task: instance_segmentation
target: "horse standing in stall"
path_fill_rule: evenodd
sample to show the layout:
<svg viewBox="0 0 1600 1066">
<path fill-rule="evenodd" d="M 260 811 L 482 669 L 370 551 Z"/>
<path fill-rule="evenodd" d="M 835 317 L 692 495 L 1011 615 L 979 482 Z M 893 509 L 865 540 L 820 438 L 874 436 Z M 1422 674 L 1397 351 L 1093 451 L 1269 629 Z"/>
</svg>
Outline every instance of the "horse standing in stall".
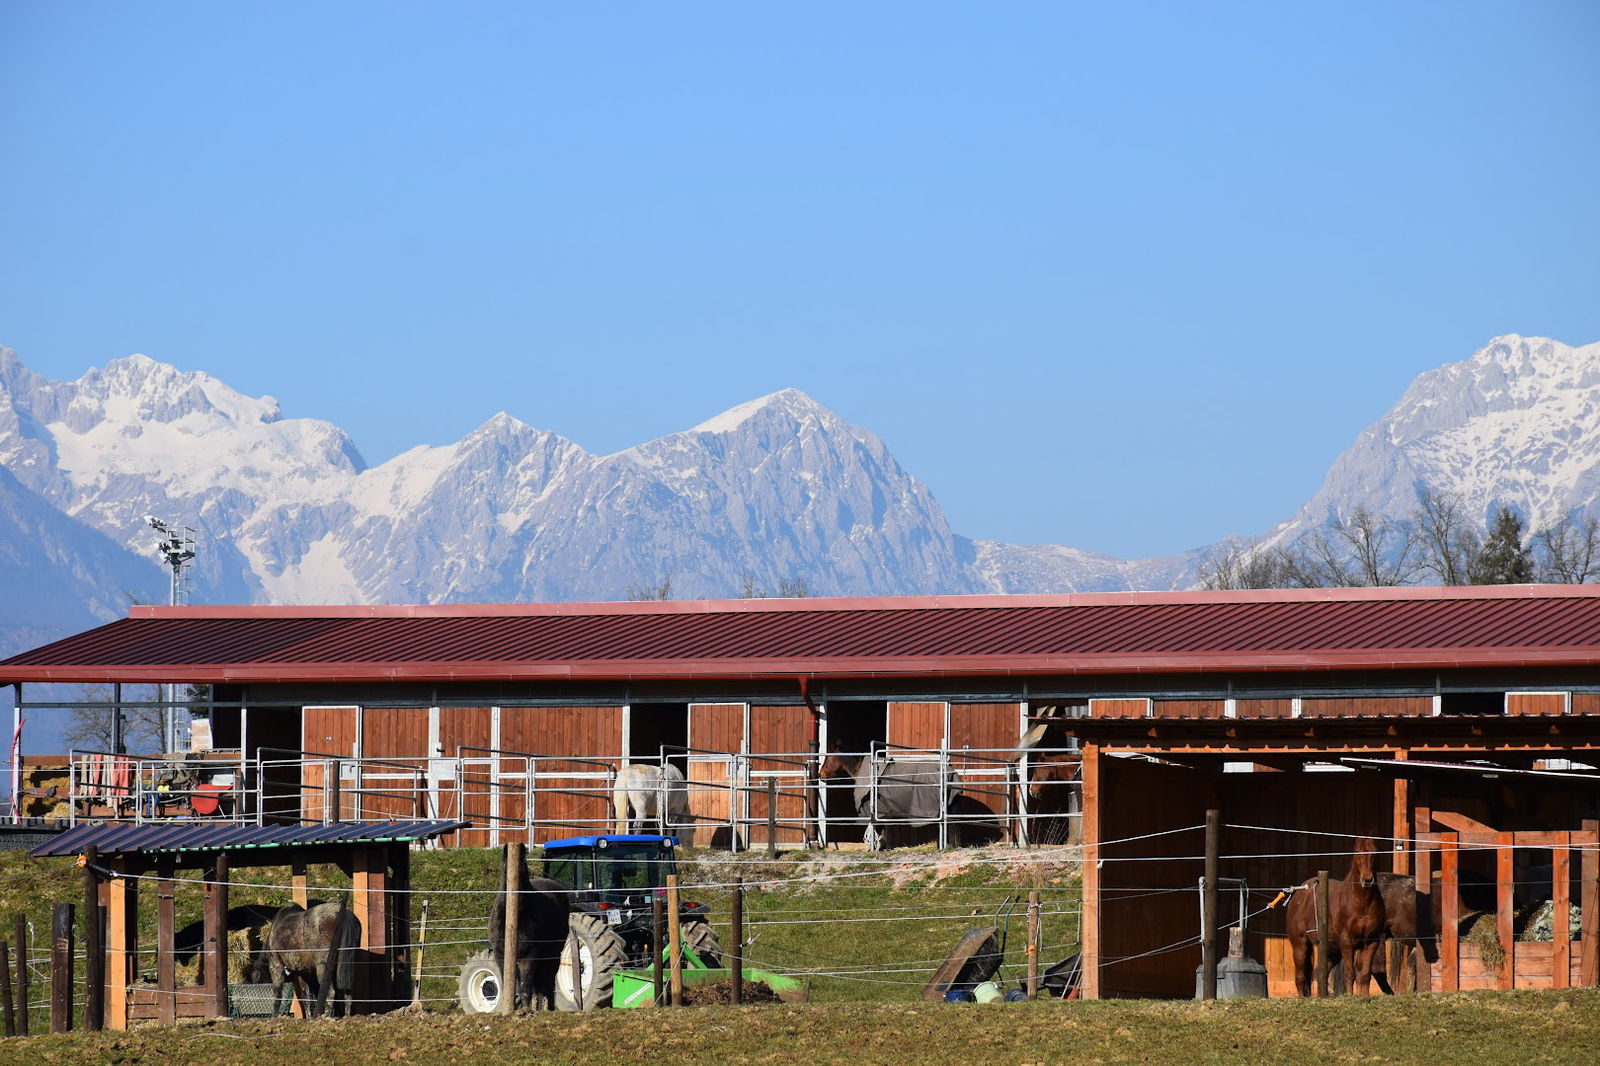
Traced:
<svg viewBox="0 0 1600 1066">
<path fill-rule="evenodd" d="M 1315 877 L 1296 887 L 1286 909 L 1287 928 L 1293 959 L 1297 992 L 1303 997 L 1311 994 L 1314 948 L 1319 928 L 1326 928 L 1330 968 L 1337 959 L 1346 962 L 1349 990 L 1356 996 L 1369 996 L 1376 955 L 1382 944 L 1388 926 L 1383 890 L 1373 870 L 1374 841 L 1367 837 L 1359 838 L 1350 868 L 1343 881 L 1329 880 L 1329 914 L 1319 914 Z"/>
<path fill-rule="evenodd" d="M 316 1017 L 328 1011 L 331 997 L 335 1017 L 348 1014 L 355 983 L 355 970 L 360 938 L 360 923 L 344 902 L 322 903 L 307 910 L 293 904 L 277 910 L 256 964 L 253 978 L 258 984 L 270 980 L 274 988 L 275 1015 L 281 1015 L 285 1008 L 282 992 L 286 979 L 291 979 L 308 1017 Z"/>
<path fill-rule="evenodd" d="M 490 915 L 489 936 L 494 964 L 501 977 L 502 984 L 513 987 L 513 1007 L 554 1010 L 556 985 L 562 951 L 568 937 L 571 898 L 567 886 L 548 878 L 531 879 L 526 863 L 522 862 L 517 895 L 517 935 L 514 982 L 506 982 L 505 949 L 506 895 L 502 890 Z M 505 885 L 505 857 L 502 853 L 500 885 Z"/>
<path fill-rule="evenodd" d="M 924 757 L 889 757 L 874 776 L 868 754 L 829 753 L 819 767 L 819 776 L 824 782 L 849 778 L 853 784 L 852 805 L 857 815 L 867 820 L 862 838 L 870 850 L 898 846 L 901 836 L 915 836 L 911 831 L 938 822 L 941 814 L 942 774 L 938 760 Z M 895 824 L 879 825 L 874 816 L 887 815 Z M 874 812 L 873 797 L 874 786 L 878 791 L 878 809 Z"/>
<path fill-rule="evenodd" d="M 644 821 L 654 821 L 664 835 L 677 829 L 685 844 L 692 843 L 692 829 L 688 824 L 688 791 L 683 773 L 676 766 L 627 763 L 619 770 L 614 786 L 613 799 L 618 833 L 629 833 L 631 825 Z M 665 815 L 660 808 L 664 793 L 666 807 Z"/>
</svg>

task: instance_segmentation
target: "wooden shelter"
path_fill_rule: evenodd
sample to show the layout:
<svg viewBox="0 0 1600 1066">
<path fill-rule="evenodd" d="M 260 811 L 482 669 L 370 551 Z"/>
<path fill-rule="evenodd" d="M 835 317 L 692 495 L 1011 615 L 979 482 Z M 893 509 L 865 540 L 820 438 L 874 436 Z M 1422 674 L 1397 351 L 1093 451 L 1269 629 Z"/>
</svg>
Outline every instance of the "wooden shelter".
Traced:
<svg viewBox="0 0 1600 1066">
<path fill-rule="evenodd" d="M 187 823 L 137 826 L 110 822 L 81 825 L 32 850 L 34 857 L 81 855 L 86 877 L 86 902 L 94 900 L 95 911 L 85 914 L 88 987 L 85 1000 L 90 1028 L 126 1029 L 136 1021 L 174 1022 L 180 1017 L 229 1017 L 228 948 L 229 883 L 238 870 L 271 866 L 292 868 L 292 903 L 308 903 L 307 867 L 319 864 L 335 865 L 352 879 L 350 906 L 362 929 L 353 1008 L 359 1013 L 379 1012 L 409 1001 L 410 846 L 460 827 L 456 821 L 386 823 L 348 823 L 332 826 L 240 826 Z M 204 895 L 203 984 L 185 987 L 178 983 L 175 893 L 179 872 L 200 870 Z M 152 948 L 157 982 L 152 986 L 140 983 L 139 905 L 142 894 L 156 896 L 157 938 Z"/>
</svg>

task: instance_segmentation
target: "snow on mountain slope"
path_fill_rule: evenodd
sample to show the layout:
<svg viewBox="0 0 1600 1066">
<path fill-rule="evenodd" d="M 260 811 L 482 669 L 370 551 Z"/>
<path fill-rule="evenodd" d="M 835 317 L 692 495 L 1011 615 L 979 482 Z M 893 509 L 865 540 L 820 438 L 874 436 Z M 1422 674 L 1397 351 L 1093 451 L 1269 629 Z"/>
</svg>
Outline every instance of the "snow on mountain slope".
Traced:
<svg viewBox="0 0 1600 1066">
<path fill-rule="evenodd" d="M 1418 487 L 1427 486 L 1458 495 L 1467 514 L 1482 523 L 1502 504 L 1522 513 L 1530 530 L 1561 520 L 1574 510 L 1593 511 L 1600 496 L 1600 343 L 1575 348 L 1553 340 L 1509 335 L 1496 338 L 1469 358 L 1422 374 L 1383 417 L 1367 429 L 1334 463 L 1322 487 L 1294 518 L 1273 532 L 1273 542 L 1286 543 L 1358 505 L 1395 518 L 1407 517 L 1415 506 Z"/>
</svg>

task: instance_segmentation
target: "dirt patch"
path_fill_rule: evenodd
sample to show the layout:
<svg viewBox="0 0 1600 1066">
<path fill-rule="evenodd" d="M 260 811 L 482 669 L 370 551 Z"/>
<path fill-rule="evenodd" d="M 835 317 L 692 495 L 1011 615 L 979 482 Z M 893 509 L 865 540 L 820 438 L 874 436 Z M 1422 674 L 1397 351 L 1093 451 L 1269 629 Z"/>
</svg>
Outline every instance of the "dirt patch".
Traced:
<svg viewBox="0 0 1600 1066">
<path fill-rule="evenodd" d="M 734 985 L 731 979 L 684 987 L 683 992 L 684 1004 L 692 1006 L 732 1003 Z M 781 1002 L 779 995 L 768 986 L 749 981 L 742 981 L 742 998 L 744 1004 L 775 1003 Z"/>
</svg>

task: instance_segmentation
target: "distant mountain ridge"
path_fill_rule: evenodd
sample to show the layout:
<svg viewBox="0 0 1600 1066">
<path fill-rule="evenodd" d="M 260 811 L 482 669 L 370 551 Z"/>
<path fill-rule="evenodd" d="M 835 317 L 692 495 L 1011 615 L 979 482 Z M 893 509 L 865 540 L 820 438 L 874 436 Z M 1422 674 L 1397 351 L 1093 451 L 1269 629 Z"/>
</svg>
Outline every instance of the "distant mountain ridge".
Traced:
<svg viewBox="0 0 1600 1066">
<path fill-rule="evenodd" d="M 616 599 L 669 581 L 675 599 L 768 594 L 801 581 L 811 595 L 908 595 L 1092 591 L 1182 587 L 1193 583 L 1206 547 L 1160 559 L 1124 560 L 1067 547 L 970 540 L 952 531 L 928 486 L 901 467 L 881 440 L 790 388 L 737 406 L 688 429 L 604 457 L 501 412 L 452 445 L 419 447 L 369 467 L 347 433 L 328 421 L 284 417 L 272 397 L 247 397 L 212 376 L 129 355 L 69 382 L 47 380 L 0 347 L 0 552 L 9 565 L 0 636 L 7 649 L 122 614 L 129 597 L 164 597 L 165 586 L 142 515 L 152 513 L 199 528 L 203 547 L 194 574 L 195 602 L 285 603 L 502 602 Z M 1267 537 L 1289 544 L 1359 505 L 1398 516 L 1409 512 L 1419 483 L 1456 492 L 1479 517 L 1505 502 L 1538 523 L 1594 506 L 1600 491 L 1600 343 L 1576 349 L 1547 339 L 1506 336 L 1464 360 L 1425 373 L 1334 465 L 1319 492 Z"/>
</svg>

